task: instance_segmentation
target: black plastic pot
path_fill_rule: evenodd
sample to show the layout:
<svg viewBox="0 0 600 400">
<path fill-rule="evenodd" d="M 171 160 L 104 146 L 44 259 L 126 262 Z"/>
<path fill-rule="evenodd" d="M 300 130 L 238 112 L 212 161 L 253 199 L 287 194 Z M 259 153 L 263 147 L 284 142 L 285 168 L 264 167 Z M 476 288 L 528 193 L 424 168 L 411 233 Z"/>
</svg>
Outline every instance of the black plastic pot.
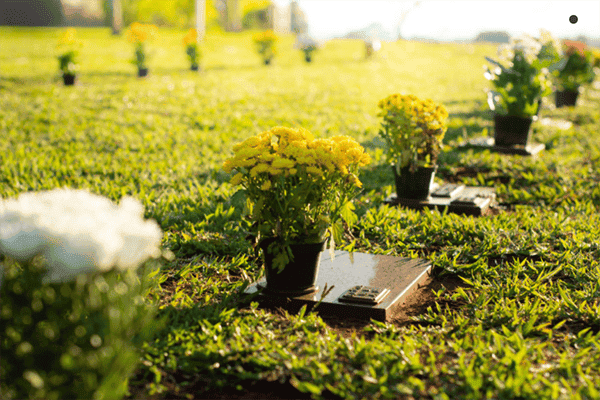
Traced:
<svg viewBox="0 0 600 400">
<path fill-rule="evenodd" d="M 530 129 L 533 118 L 531 117 L 524 117 L 505 115 L 499 115 L 495 114 L 494 119 L 495 124 L 494 137 L 496 146 L 503 146 L 526 145 L 528 142 Z"/>
<path fill-rule="evenodd" d="M 564 90 L 566 91 L 555 91 L 555 103 L 557 108 L 565 106 L 575 106 L 579 93 L 578 91 Z"/>
<path fill-rule="evenodd" d="M 75 84 L 76 76 L 77 75 L 71 74 L 63 74 L 62 77 L 63 77 L 63 81 L 65 86 L 71 86 Z"/>
<path fill-rule="evenodd" d="M 148 75 L 149 69 L 147 68 L 138 68 L 138 77 L 144 77 Z"/>
<path fill-rule="evenodd" d="M 280 271 L 273 266 L 273 261 L 277 254 L 269 252 L 268 247 L 275 239 L 266 239 L 261 242 L 260 246 L 263 251 L 265 264 L 266 286 L 265 291 L 271 294 L 290 296 L 299 296 L 315 292 L 317 289 L 315 285 L 318 273 L 321 254 L 324 248 L 325 242 L 320 243 L 290 244 L 291 251 L 293 255 L 293 259 Z"/>
<path fill-rule="evenodd" d="M 426 199 L 429 195 L 437 167 L 421 167 L 412 172 L 408 166 L 400 169 L 400 174 L 399 176 L 396 170 L 396 166 L 392 165 L 396 187 L 396 193 L 398 198 L 411 199 Z"/>
<path fill-rule="evenodd" d="M 197 65 L 191 65 L 191 68 L 189 68 L 193 71 L 197 71 L 199 70 L 199 66 Z"/>
</svg>

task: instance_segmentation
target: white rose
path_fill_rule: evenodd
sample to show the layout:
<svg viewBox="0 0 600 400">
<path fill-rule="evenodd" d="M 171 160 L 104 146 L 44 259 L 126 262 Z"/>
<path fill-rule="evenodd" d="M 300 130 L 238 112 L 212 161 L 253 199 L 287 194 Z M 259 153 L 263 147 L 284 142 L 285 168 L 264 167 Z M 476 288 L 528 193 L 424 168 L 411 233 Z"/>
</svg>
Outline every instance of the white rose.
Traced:
<svg viewBox="0 0 600 400">
<path fill-rule="evenodd" d="M 119 207 L 107 198 L 92 194 L 84 190 L 56 189 L 51 191 L 21 194 L 17 199 L 0 200 L 0 252 L 23 262 L 30 261 L 34 256 L 41 254 L 46 258 L 48 273 L 44 280 L 56 282 L 73 279 L 76 275 L 93 271 L 105 271 L 115 267 L 119 269 L 136 268 L 148 258 L 159 256 L 162 233 L 155 221 L 144 221 L 143 216 L 144 209 L 140 202 L 130 197 L 123 198 Z"/>
</svg>

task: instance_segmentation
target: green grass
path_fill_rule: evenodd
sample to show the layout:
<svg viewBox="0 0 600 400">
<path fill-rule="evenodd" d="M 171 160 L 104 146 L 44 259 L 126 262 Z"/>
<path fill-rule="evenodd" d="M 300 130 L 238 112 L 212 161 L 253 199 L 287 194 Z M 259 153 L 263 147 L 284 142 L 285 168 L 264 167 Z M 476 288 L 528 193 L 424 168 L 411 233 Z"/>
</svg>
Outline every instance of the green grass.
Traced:
<svg viewBox="0 0 600 400">
<path fill-rule="evenodd" d="M 209 34 L 202 46 L 202 73 L 189 72 L 182 43 L 183 31 L 164 31 L 153 46 L 149 77 L 139 80 L 132 64 L 133 48 L 124 38 L 111 36 L 108 29 L 78 29 L 84 45 L 77 87 L 62 87 L 53 48 L 61 30 L 0 27 L 0 197 L 10 197 L 26 191 L 62 187 L 85 188 L 115 200 L 130 194 L 144 203 L 147 217 L 156 219 L 165 232 L 164 245 L 178 256 L 156 275 L 160 285 L 150 294 L 170 321 L 165 329 L 143 349 L 141 368 L 130 380 L 131 398 L 201 398 L 203 391 L 230 388 L 245 390 L 265 381 L 289 384 L 312 397 L 470 399 L 600 398 L 600 251 L 598 239 L 600 232 L 600 91 L 588 89 L 577 108 L 554 109 L 546 103 L 540 117 L 573 121 L 573 128 L 566 130 L 534 123 L 533 139 L 549 148 L 537 159 L 456 148 L 463 138 L 482 136 L 494 126 L 485 102 L 484 56 L 496 53 L 494 45 L 386 43 L 373 60 L 364 61 L 362 42 L 333 40 L 315 54 L 313 64 L 304 63 L 302 53 L 292 48 L 293 37 L 282 37 L 274 66 L 264 67 L 253 47 L 251 34 Z M 221 165 L 238 141 L 277 125 L 306 127 L 317 136 L 350 135 L 362 143 L 375 161 L 360 173 L 365 189 L 356 201 L 359 222 L 354 231 L 357 251 L 432 259 L 437 282 L 464 281 L 456 290 L 443 285 L 428 309 L 403 326 L 373 322 L 351 335 L 343 335 L 314 313 L 286 314 L 261 310 L 240 300 L 239 291 L 261 275 L 261 262 L 244 239 L 248 228 Z M 480 218 L 391 208 L 381 203 L 393 190 L 391 173 L 383 158 L 382 142 L 378 138 L 377 101 L 399 91 L 445 103 L 451 115 L 437 180 L 496 187 L 503 212 Z"/>
</svg>

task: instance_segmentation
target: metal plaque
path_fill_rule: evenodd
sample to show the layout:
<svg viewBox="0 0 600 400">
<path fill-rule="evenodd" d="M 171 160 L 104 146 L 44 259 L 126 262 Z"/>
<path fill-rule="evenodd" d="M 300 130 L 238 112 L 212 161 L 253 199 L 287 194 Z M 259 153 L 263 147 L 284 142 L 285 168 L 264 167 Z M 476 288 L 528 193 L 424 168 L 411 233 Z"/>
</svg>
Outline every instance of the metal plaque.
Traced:
<svg viewBox="0 0 600 400">
<path fill-rule="evenodd" d="M 451 198 L 455 196 L 465 188 L 465 185 L 451 184 L 445 184 L 440 187 L 432 192 L 430 196 L 436 197 L 440 197 Z"/>
<path fill-rule="evenodd" d="M 386 288 L 384 289 L 379 289 L 374 287 L 362 285 L 356 285 L 342 294 L 338 300 L 341 301 L 354 303 L 375 305 L 381 302 L 390 292 L 390 290 Z"/>
</svg>

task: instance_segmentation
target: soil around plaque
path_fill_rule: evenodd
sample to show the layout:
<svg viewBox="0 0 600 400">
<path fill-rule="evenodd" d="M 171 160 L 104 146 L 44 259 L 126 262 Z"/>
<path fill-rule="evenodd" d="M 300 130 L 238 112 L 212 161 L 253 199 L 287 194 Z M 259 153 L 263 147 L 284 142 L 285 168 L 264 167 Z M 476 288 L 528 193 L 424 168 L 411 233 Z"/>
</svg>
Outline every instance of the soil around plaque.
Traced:
<svg viewBox="0 0 600 400">
<path fill-rule="evenodd" d="M 235 387 L 210 388 L 211 376 L 198 375 L 191 379 L 189 378 L 179 377 L 182 381 L 185 380 L 191 383 L 184 392 L 193 394 L 195 399 L 220 399 L 224 400 L 245 399 L 254 400 L 273 399 L 311 399 L 310 394 L 304 393 L 293 387 L 289 381 L 284 382 L 261 380 L 249 380 L 241 383 L 242 389 L 238 391 Z M 128 398 L 143 400 L 157 400 L 164 397 L 160 394 L 153 396 L 149 396 L 142 390 L 132 390 L 132 395 Z M 177 382 L 162 382 L 170 393 L 174 393 L 177 387 Z M 180 397 L 171 397 L 169 398 L 186 399 L 183 393 Z"/>
<path fill-rule="evenodd" d="M 436 300 L 434 293 L 444 287 L 451 293 L 459 287 L 467 288 L 469 286 L 456 276 L 450 276 L 438 277 L 432 276 L 424 284 L 417 288 L 410 294 L 405 299 L 403 306 L 395 313 L 393 318 L 388 322 L 398 327 L 417 325 L 423 325 L 422 322 L 414 321 L 412 317 L 422 315 L 426 313 L 429 307 L 435 308 Z M 341 318 L 334 316 L 322 315 L 322 319 L 330 329 L 345 338 L 349 338 L 354 334 L 358 337 L 363 337 L 370 340 L 376 333 L 371 332 L 365 332 L 364 327 L 371 325 L 370 321 L 366 321 L 354 318 Z M 458 301 L 452 303 L 447 301 L 436 301 L 451 308 L 460 308 L 463 304 Z"/>
</svg>

